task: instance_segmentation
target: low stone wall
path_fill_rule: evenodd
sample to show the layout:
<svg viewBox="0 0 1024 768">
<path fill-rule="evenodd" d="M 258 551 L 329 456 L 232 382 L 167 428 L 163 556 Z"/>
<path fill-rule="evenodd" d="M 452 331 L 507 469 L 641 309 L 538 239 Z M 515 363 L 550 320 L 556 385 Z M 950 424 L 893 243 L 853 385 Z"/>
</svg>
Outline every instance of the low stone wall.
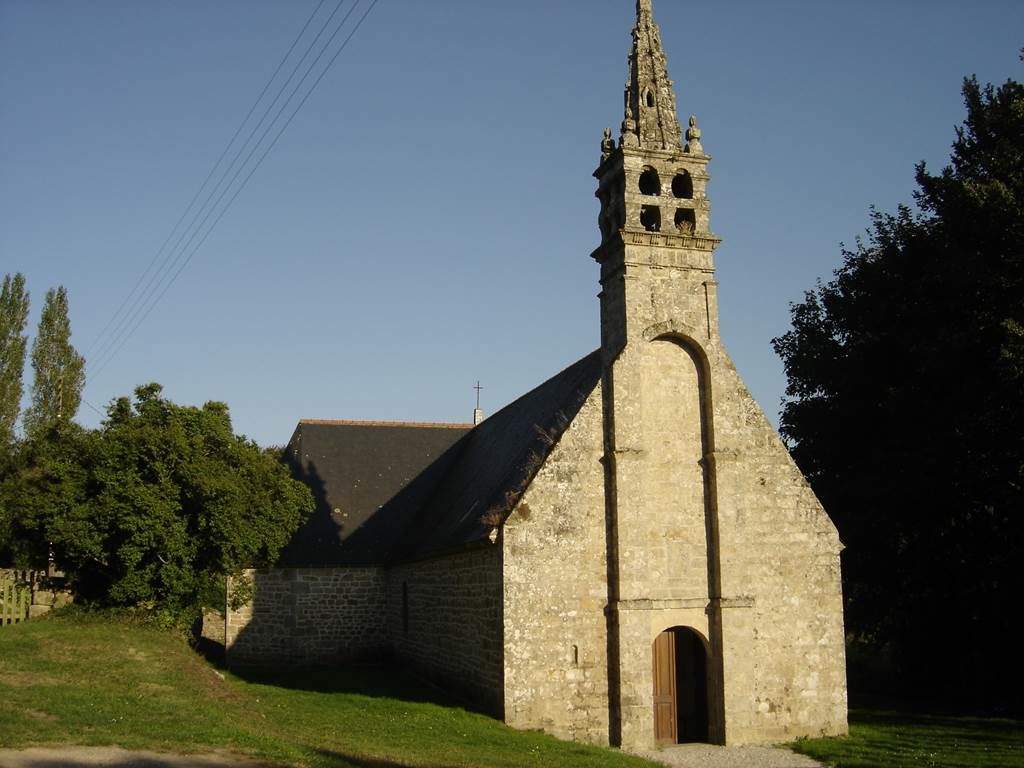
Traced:
<svg viewBox="0 0 1024 768">
<path fill-rule="evenodd" d="M 224 630 L 226 654 L 229 665 L 293 664 L 306 665 L 329 663 L 344 660 L 377 658 L 386 652 L 385 617 L 381 607 L 385 601 L 384 576 L 379 568 L 308 568 L 247 571 L 245 576 L 254 582 L 254 596 L 251 602 L 239 609 L 228 612 Z"/>
<path fill-rule="evenodd" d="M 394 567 L 388 571 L 387 619 L 390 642 L 397 661 L 421 676 L 448 690 L 464 696 L 485 711 L 498 717 L 503 715 L 502 593 L 501 546 L 489 546 Z"/>
<path fill-rule="evenodd" d="M 29 592 L 24 609 L 25 615 L 19 615 L 17 621 L 39 617 L 73 602 L 73 595 L 65 588 L 66 582 L 63 572 L 58 571 L 51 566 L 46 571 L 6 569 L 0 569 L 0 585 L 6 584 L 10 585 L 17 584 L 23 585 Z M 6 605 L 3 622 L 11 623 L 16 613 L 22 611 L 20 606 L 16 612 L 13 605 Z M 4 601 L 0 596 L 0 604 Z"/>
</svg>

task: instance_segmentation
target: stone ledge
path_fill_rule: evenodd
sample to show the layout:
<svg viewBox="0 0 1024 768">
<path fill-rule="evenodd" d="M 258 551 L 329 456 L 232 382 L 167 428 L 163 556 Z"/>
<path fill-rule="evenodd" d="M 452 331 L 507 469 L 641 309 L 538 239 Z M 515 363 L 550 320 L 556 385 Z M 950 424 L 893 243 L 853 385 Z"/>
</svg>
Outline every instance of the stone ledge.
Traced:
<svg viewBox="0 0 1024 768">
<path fill-rule="evenodd" d="M 708 606 L 709 602 L 707 598 L 677 598 L 673 599 L 644 599 L 622 600 L 609 604 L 608 610 L 628 611 L 641 610 L 658 610 L 704 608 Z"/>
</svg>

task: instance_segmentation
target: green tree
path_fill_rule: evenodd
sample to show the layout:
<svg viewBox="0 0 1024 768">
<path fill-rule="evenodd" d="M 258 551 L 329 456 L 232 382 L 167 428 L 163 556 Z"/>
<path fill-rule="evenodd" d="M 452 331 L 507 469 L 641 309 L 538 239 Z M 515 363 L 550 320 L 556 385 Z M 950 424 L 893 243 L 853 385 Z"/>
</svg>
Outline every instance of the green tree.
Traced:
<svg viewBox="0 0 1024 768">
<path fill-rule="evenodd" d="M 1020 687 L 1007 668 L 1019 668 L 1012 624 L 1021 583 L 1017 558 L 1024 509 L 1024 87 L 1012 80 L 995 89 L 969 78 L 962 88 L 968 115 L 953 144 L 950 165 L 934 176 L 922 163 L 916 170 L 918 212 L 902 207 L 893 215 L 874 212 L 869 237 L 846 252 L 833 280 L 820 285 L 791 309 L 792 330 L 772 341 L 789 378 L 779 426 L 794 455 L 837 524 L 843 541 L 847 626 L 862 643 L 892 652 L 900 679 L 921 693 L 954 695 L 960 703 L 1021 708 Z"/>
<path fill-rule="evenodd" d="M 102 558 L 95 540 L 88 537 L 89 529 L 83 526 L 73 533 L 68 521 L 88 519 L 90 512 L 90 475 L 95 456 L 97 434 L 72 422 L 59 421 L 44 432 L 21 440 L 9 460 L 7 470 L 0 477 L 0 565 L 12 565 L 19 568 L 44 569 L 48 566 L 51 545 L 56 535 L 75 539 L 74 546 L 98 558 Z"/>
<path fill-rule="evenodd" d="M 85 360 L 70 343 L 71 331 L 66 290 L 61 286 L 47 292 L 31 356 L 34 375 L 30 405 L 24 415 L 23 421 L 26 434 L 39 434 L 61 420 L 70 421 L 78 411 L 85 380 Z"/>
<path fill-rule="evenodd" d="M 14 440 L 14 429 L 19 414 L 23 387 L 22 379 L 24 368 L 27 338 L 24 332 L 27 322 L 29 307 L 29 296 L 25 288 L 24 276 L 20 273 L 5 275 L 0 296 L 0 451 L 8 452 Z"/>
<path fill-rule="evenodd" d="M 233 431 L 226 405 L 210 402 L 200 408 L 179 406 L 161 397 L 159 384 L 137 388 L 134 403 L 123 397 L 110 405 L 107 418 L 91 443 L 79 442 L 76 448 L 87 473 L 77 488 L 85 487 L 83 504 L 73 492 L 52 507 L 44 537 L 52 543 L 56 560 L 67 572 L 81 597 L 113 605 L 157 607 L 182 616 L 202 605 L 221 605 L 224 576 L 250 566 L 271 565 L 300 523 L 313 511 L 314 503 L 308 488 L 292 479 L 285 465 Z"/>
</svg>

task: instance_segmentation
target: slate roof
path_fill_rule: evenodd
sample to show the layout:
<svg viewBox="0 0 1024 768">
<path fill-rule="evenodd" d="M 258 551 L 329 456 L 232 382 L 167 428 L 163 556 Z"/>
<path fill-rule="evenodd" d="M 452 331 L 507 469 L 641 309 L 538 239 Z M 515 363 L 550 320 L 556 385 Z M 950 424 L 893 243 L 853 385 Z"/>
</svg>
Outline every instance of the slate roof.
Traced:
<svg viewBox="0 0 1024 768">
<path fill-rule="evenodd" d="M 287 449 L 295 476 L 309 484 L 318 500 L 317 510 L 282 553 L 280 566 L 370 565 L 405 561 L 464 547 L 486 539 L 497 521 L 509 513 L 550 451 L 601 379 L 601 352 L 594 351 L 472 428 L 468 425 L 387 424 L 366 422 L 300 422 Z"/>
<path fill-rule="evenodd" d="M 306 483 L 312 491 L 317 503 L 314 513 L 299 529 L 279 557 L 278 565 L 285 567 L 321 566 L 381 562 L 386 550 L 385 543 L 362 536 L 358 547 L 348 547 L 348 540 L 391 499 L 421 474 L 436 479 L 443 470 L 453 445 L 471 430 L 472 424 L 452 425 L 304 420 L 297 425 L 285 452 L 294 478 Z"/>
<path fill-rule="evenodd" d="M 459 548 L 487 538 L 494 525 L 482 519 L 496 514 L 502 520 L 512 509 L 540 466 L 600 380 L 602 369 L 600 350 L 596 350 L 483 421 L 460 441 L 460 453 L 443 480 L 417 512 L 390 555 L 392 560 L 401 561 Z"/>
</svg>

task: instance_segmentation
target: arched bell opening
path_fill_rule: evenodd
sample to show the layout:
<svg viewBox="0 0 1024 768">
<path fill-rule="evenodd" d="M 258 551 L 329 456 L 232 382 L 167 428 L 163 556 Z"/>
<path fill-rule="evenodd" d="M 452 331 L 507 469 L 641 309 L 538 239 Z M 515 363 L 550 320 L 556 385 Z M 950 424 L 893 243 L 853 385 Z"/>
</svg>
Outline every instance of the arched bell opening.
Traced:
<svg viewBox="0 0 1024 768">
<path fill-rule="evenodd" d="M 660 178 L 656 170 L 650 167 L 646 167 L 639 176 L 638 185 L 641 194 L 651 196 L 659 196 L 661 193 L 661 183 Z"/>
<path fill-rule="evenodd" d="M 677 230 L 682 234 L 694 234 L 696 227 L 696 221 L 695 210 L 688 208 L 677 208 L 674 217 L 674 223 Z"/>
<path fill-rule="evenodd" d="M 707 642 L 700 633 L 690 627 L 673 627 L 659 634 L 654 642 L 652 652 L 653 671 L 654 731 L 656 745 L 709 742 L 708 715 L 709 711 L 708 684 L 709 655 Z"/>
<path fill-rule="evenodd" d="M 693 182 L 689 172 L 683 169 L 673 178 L 672 187 L 673 196 L 682 199 L 692 199 L 694 194 L 693 189 Z"/>
<path fill-rule="evenodd" d="M 645 205 L 641 207 L 640 218 L 640 223 L 644 230 L 651 232 L 659 232 L 661 229 L 661 212 L 659 207 L 655 205 Z"/>
</svg>

